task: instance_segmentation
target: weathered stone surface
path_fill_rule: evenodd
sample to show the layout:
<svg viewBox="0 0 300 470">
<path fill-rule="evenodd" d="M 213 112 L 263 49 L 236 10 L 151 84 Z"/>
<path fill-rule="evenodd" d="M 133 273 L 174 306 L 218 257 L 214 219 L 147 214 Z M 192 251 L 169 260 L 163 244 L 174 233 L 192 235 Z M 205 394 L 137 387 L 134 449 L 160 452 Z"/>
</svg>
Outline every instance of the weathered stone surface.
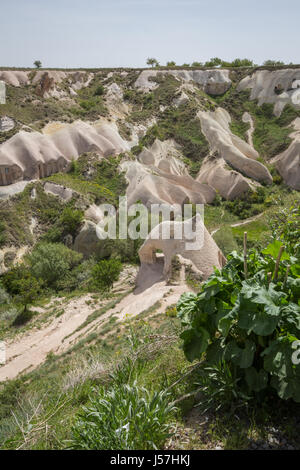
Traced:
<svg viewBox="0 0 300 470">
<path fill-rule="evenodd" d="M 241 91 L 249 89 L 251 90 L 250 100 L 257 99 L 259 105 L 266 103 L 274 103 L 274 114 L 279 117 L 286 104 L 290 104 L 300 110 L 300 69 L 287 69 L 273 71 L 263 70 L 259 70 L 243 79 L 238 85 L 237 90 Z"/>
<path fill-rule="evenodd" d="M 221 156 L 217 155 L 213 155 L 205 158 L 201 166 L 200 172 L 197 177 L 197 181 L 208 184 L 216 190 L 225 200 L 232 200 L 241 196 L 248 191 L 255 189 L 255 183 L 229 167 Z"/>
<path fill-rule="evenodd" d="M 151 81 L 151 78 L 155 78 L 159 73 L 165 75 L 171 75 L 184 82 L 194 82 L 199 85 L 202 86 L 205 92 L 212 95 L 220 95 L 225 93 L 231 86 L 231 81 L 229 77 L 229 70 L 217 70 L 212 70 L 143 70 L 135 82 L 135 87 L 140 90 L 146 92 L 155 89 L 158 85 L 155 81 Z"/>
<path fill-rule="evenodd" d="M 240 138 L 232 133 L 229 126 L 231 119 L 229 113 L 224 109 L 218 107 L 216 111 L 210 112 L 199 111 L 198 114 L 201 124 L 201 128 L 210 145 L 212 153 L 217 152 L 231 167 L 252 179 L 268 184 L 272 184 L 272 177 L 269 171 L 263 164 L 256 160 L 259 156 L 256 150 Z"/>
<path fill-rule="evenodd" d="M 88 257 L 96 252 L 98 247 L 99 241 L 96 231 L 96 225 L 94 222 L 86 220 L 80 232 L 75 239 L 74 246 L 74 250 L 82 254 L 86 257 Z"/>
<path fill-rule="evenodd" d="M 183 222 L 171 221 L 165 221 L 156 226 L 150 233 L 139 251 L 141 266 L 137 280 L 137 284 L 143 284 L 144 278 L 148 276 L 150 271 L 155 271 L 155 265 L 160 270 L 163 262 L 162 275 L 167 281 L 172 274 L 172 260 L 176 254 L 192 262 L 193 270 L 198 269 L 199 275 L 201 274 L 205 280 L 213 272 L 214 267 L 219 268 L 225 265 L 226 259 L 205 227 L 199 214 L 192 219 Z M 192 223 L 194 235 L 194 240 L 185 236 L 185 227 Z M 191 249 L 190 243 L 196 240 L 196 236 L 202 243 L 198 249 Z M 181 239 L 177 239 L 173 236 L 177 229 L 180 229 L 184 235 Z M 164 238 L 163 234 L 165 229 L 169 229 L 171 234 L 170 238 Z M 163 255 L 161 253 L 155 254 L 158 250 L 162 251 Z M 198 224 L 196 227 L 196 220 Z"/>
<path fill-rule="evenodd" d="M 57 172 L 66 170 L 69 166 L 71 161 L 78 158 L 82 153 L 93 151 L 102 156 L 114 155 L 129 149 L 128 145 L 120 136 L 115 125 L 102 120 L 92 125 L 81 121 L 77 121 L 71 124 L 67 124 L 50 134 L 43 134 L 39 132 L 30 132 L 20 131 L 1 145 L 0 146 L 0 185 L 5 186 L 24 179 L 36 179 L 47 176 Z"/>
<path fill-rule="evenodd" d="M 290 136 L 293 140 L 288 149 L 283 152 L 272 159 L 270 163 L 273 163 L 280 174 L 284 180 L 286 184 L 293 188 L 293 189 L 300 190 L 300 118 L 297 118 L 293 124 L 295 130 Z"/>
<path fill-rule="evenodd" d="M 71 189 L 63 187 L 62 185 L 55 184 L 50 182 L 46 182 L 44 186 L 45 193 L 46 192 L 59 197 L 66 202 L 67 202 L 72 199 L 73 195 L 73 191 Z"/>
<path fill-rule="evenodd" d="M 0 132 L 7 132 L 13 129 L 15 126 L 14 120 L 6 116 L 0 118 Z M 0 104 L 1 102 L 1 96 L 0 98 Z"/>
<path fill-rule="evenodd" d="M 213 201 L 216 194 L 214 189 L 210 186 L 196 181 L 189 175 L 185 165 L 180 159 L 181 155 L 178 146 L 174 141 L 170 140 L 162 142 L 157 139 L 149 149 L 144 149 L 138 157 L 138 161 L 126 161 L 121 164 L 121 169 L 126 172 L 126 177 L 129 184 L 127 190 L 128 204 L 130 205 L 140 201 L 150 208 L 151 204 L 161 204 L 161 203 L 182 205 L 187 202 L 196 203 L 209 203 Z"/>
</svg>

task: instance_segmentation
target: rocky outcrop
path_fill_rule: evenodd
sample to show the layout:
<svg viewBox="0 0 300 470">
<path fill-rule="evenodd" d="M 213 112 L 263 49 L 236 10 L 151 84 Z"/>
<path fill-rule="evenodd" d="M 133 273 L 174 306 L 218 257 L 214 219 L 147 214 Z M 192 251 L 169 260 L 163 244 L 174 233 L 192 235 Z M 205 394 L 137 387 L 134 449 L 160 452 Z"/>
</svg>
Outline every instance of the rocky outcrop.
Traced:
<svg viewBox="0 0 300 470">
<path fill-rule="evenodd" d="M 0 80 L 3 80 L 7 85 L 11 85 L 17 87 L 25 86 L 31 84 L 36 86 L 36 93 L 45 98 L 54 97 L 59 99 L 68 96 L 67 92 L 58 86 L 64 81 L 65 81 L 69 84 L 71 89 L 76 92 L 78 90 L 89 85 L 91 81 L 94 77 L 94 73 L 88 73 L 84 71 L 71 71 L 49 70 L 38 70 L 33 72 L 25 71 L 8 70 L 6 71 L 0 71 Z"/>
<path fill-rule="evenodd" d="M 201 183 L 207 184 L 214 188 L 225 200 L 232 200 L 240 197 L 244 194 L 254 189 L 255 189 L 255 183 L 229 167 L 221 156 L 217 155 L 212 155 L 205 158 L 201 166 L 200 172 L 196 179 Z"/>
<path fill-rule="evenodd" d="M 155 264 L 158 268 L 163 265 L 162 275 L 167 281 L 172 274 L 172 261 L 175 255 L 179 255 L 186 260 L 190 260 L 195 268 L 200 271 L 205 280 L 209 275 L 213 273 L 214 267 L 220 269 L 225 265 L 226 259 L 205 227 L 200 215 L 196 215 L 194 218 L 183 222 L 179 221 L 165 221 L 156 226 L 149 234 L 139 251 L 141 266 L 137 280 L 138 285 L 143 283 L 143 278 L 152 271 L 155 271 Z M 190 243 L 193 243 L 193 239 L 184 235 L 189 232 L 186 227 L 192 227 L 194 234 L 194 240 L 199 239 L 199 246 L 195 249 L 191 249 Z M 163 234 L 165 229 L 170 230 L 170 237 L 164 240 Z M 174 234 L 179 230 L 184 236 L 180 239 L 175 239 Z"/>
<path fill-rule="evenodd" d="M 0 80 L 3 80 L 6 84 L 11 85 L 17 87 L 28 85 L 30 82 L 29 76 L 29 72 L 12 70 L 7 70 L 9 71 L 0 71 Z"/>
<path fill-rule="evenodd" d="M 14 265 L 15 265 L 21 262 L 23 257 L 29 250 L 29 246 L 26 246 L 26 245 L 19 248 L 12 246 L 6 247 L 0 250 L 0 275 L 4 273 Z"/>
<path fill-rule="evenodd" d="M 210 145 L 212 153 L 217 152 L 231 167 L 247 177 L 268 184 L 272 184 L 272 176 L 266 167 L 261 163 L 256 161 L 258 154 L 254 148 L 237 136 L 232 133 L 229 126 L 231 119 L 229 113 L 225 110 L 218 107 L 216 111 L 209 112 L 199 111 L 198 114 L 201 124 L 201 128 Z"/>
<path fill-rule="evenodd" d="M 143 92 L 147 92 L 156 88 L 158 85 L 155 81 L 151 80 L 159 74 L 166 75 L 171 75 L 183 82 L 193 82 L 202 87 L 205 92 L 211 95 L 222 95 L 231 87 L 231 81 L 229 77 L 229 70 L 143 70 L 140 74 L 135 83 L 135 87 Z"/>
<path fill-rule="evenodd" d="M 59 86 L 65 81 L 69 86 L 69 93 L 73 96 L 77 94 L 76 92 L 82 88 L 87 87 L 90 83 L 94 77 L 94 73 L 87 73 L 82 71 L 70 72 L 59 71 L 51 70 L 41 70 L 36 72 L 32 81 L 32 85 L 36 85 L 36 90 L 37 94 L 44 98 L 54 97 L 60 99 L 68 96 L 67 91 Z"/>
<path fill-rule="evenodd" d="M 101 157 L 120 153 L 129 149 L 128 145 L 123 140 L 118 133 L 115 125 L 102 121 L 97 122 L 93 125 L 88 124 L 81 121 L 62 127 L 57 131 L 47 135 L 36 132 L 30 132 L 21 131 L 0 146 L 0 185 L 7 185 L 25 179 L 36 179 L 42 177 L 48 176 L 56 172 L 66 170 L 73 159 L 77 159 L 82 153 L 92 151 L 98 153 Z"/>
<path fill-rule="evenodd" d="M 184 164 L 180 159 L 180 153 L 178 147 L 174 141 L 170 140 L 162 142 L 157 139 L 152 146 L 148 149 L 143 150 L 136 161 L 126 161 L 121 164 L 121 169 L 125 171 L 128 182 L 127 194 L 129 206 L 130 205 L 140 201 L 149 208 L 153 204 L 177 204 L 181 205 L 188 202 L 195 203 L 209 203 L 213 201 L 215 197 L 215 192 L 213 188 L 206 184 L 202 184 L 191 177 L 188 173 Z"/>
<path fill-rule="evenodd" d="M 97 235 L 96 228 L 96 224 L 91 221 L 86 220 L 80 232 L 77 236 L 74 243 L 74 248 L 77 252 L 82 253 L 85 257 L 89 257 L 96 252 L 99 243 L 99 239 Z"/>
<path fill-rule="evenodd" d="M 293 140 L 288 149 L 283 152 L 272 159 L 270 163 L 273 163 L 287 185 L 297 190 L 300 190 L 300 118 L 298 118 L 293 122 L 293 126 L 295 130 L 290 136 Z"/>
<path fill-rule="evenodd" d="M 58 197 L 64 201 L 67 202 L 71 200 L 73 196 L 73 192 L 72 190 L 61 185 L 55 184 L 50 182 L 46 182 L 44 186 L 44 189 L 46 193 L 51 194 Z"/>
<path fill-rule="evenodd" d="M 106 91 L 105 100 L 108 111 L 109 109 L 110 116 L 114 119 L 121 119 L 125 117 L 129 113 L 130 107 L 123 99 L 123 90 L 118 84 L 114 82 L 106 87 Z"/>
<path fill-rule="evenodd" d="M 274 114 L 279 117 L 286 104 L 290 104 L 297 109 L 300 109 L 300 69 L 288 69 L 270 71 L 266 70 L 259 70 L 244 78 L 239 84 L 237 90 L 241 91 L 249 89 L 251 90 L 250 100 L 257 99 L 259 105 L 266 103 L 270 103 L 274 104 Z"/>
<path fill-rule="evenodd" d="M 13 129 L 15 126 L 14 120 L 8 117 L 8 116 L 4 116 L 0 118 L 0 132 L 7 132 Z"/>
</svg>

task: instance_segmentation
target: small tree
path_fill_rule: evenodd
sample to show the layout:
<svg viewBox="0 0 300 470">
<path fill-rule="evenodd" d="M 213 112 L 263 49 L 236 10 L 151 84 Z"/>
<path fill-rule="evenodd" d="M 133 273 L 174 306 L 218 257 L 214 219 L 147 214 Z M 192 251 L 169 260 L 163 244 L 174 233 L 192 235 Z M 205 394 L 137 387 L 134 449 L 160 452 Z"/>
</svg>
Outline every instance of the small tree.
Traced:
<svg viewBox="0 0 300 470">
<path fill-rule="evenodd" d="M 281 66 L 285 65 L 284 62 L 280 61 L 272 60 L 267 60 L 265 61 L 264 61 L 263 65 L 266 66 Z"/>
<path fill-rule="evenodd" d="M 159 61 L 158 63 L 157 59 L 153 58 L 148 58 L 147 61 L 147 65 L 149 65 L 152 67 L 156 66 L 155 67 L 159 66 Z"/>
<path fill-rule="evenodd" d="M 195 60 L 192 64 L 193 67 L 202 67 L 203 65 L 203 63 L 196 61 Z"/>
<path fill-rule="evenodd" d="M 105 90 L 104 89 L 103 85 L 100 84 L 99 87 L 98 85 L 94 93 L 95 96 L 101 96 L 103 95 Z"/>
<path fill-rule="evenodd" d="M 233 60 L 231 64 L 232 67 L 243 67 L 248 66 L 252 67 L 253 65 L 253 61 L 249 59 L 245 58 L 245 59 L 236 58 L 238 59 Z"/>
<path fill-rule="evenodd" d="M 166 66 L 171 67 L 176 66 L 176 62 L 174 61 L 168 61 L 166 64 Z"/>
<path fill-rule="evenodd" d="M 217 57 L 213 58 L 210 59 L 210 60 L 205 63 L 205 67 L 214 67 L 222 65 L 222 59 L 221 59 Z"/>
<path fill-rule="evenodd" d="M 73 209 L 70 207 L 66 207 L 63 211 L 60 218 L 59 222 L 64 234 L 70 234 L 74 236 L 79 228 L 83 220 L 83 213 L 81 210 L 77 210 Z"/>
<path fill-rule="evenodd" d="M 114 282 L 118 280 L 120 273 L 122 269 L 122 264 L 119 260 L 113 259 L 108 260 L 102 260 L 95 265 L 92 270 L 92 274 L 91 287 L 95 289 L 98 289 L 103 291 L 108 290 L 112 287 Z"/>
<path fill-rule="evenodd" d="M 42 242 L 37 245 L 28 257 L 31 272 L 35 278 L 43 280 L 47 287 L 56 288 L 59 281 L 65 278 L 68 272 L 78 265 L 82 258 L 82 255 L 74 251 L 59 243 L 48 243 Z"/>
<path fill-rule="evenodd" d="M 27 307 L 37 298 L 40 291 L 41 285 L 39 281 L 35 278 L 32 276 L 25 278 L 18 281 L 18 287 L 19 293 L 17 297 L 19 301 L 24 307 L 24 312 L 27 312 Z"/>
<path fill-rule="evenodd" d="M 34 63 L 34 66 L 38 69 L 42 67 L 42 62 L 40 60 L 36 60 Z"/>
</svg>

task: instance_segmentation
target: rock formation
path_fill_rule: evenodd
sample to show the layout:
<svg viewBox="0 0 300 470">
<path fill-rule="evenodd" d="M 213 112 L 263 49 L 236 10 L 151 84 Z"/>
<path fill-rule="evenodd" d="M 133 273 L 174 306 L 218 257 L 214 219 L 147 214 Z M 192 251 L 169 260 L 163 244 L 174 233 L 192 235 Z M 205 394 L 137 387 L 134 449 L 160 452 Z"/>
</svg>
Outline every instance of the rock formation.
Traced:
<svg viewBox="0 0 300 470">
<path fill-rule="evenodd" d="M 259 70 L 244 78 L 238 85 L 237 90 L 240 91 L 251 89 L 250 99 L 252 100 L 257 99 L 259 105 L 266 103 L 274 103 L 274 115 L 279 116 L 287 103 L 291 104 L 298 109 L 300 109 L 300 69 L 288 69 L 270 71 L 266 70 Z"/>
<path fill-rule="evenodd" d="M 203 111 L 199 111 L 198 116 L 200 120 L 202 131 L 209 142 L 212 152 L 217 152 L 231 167 L 250 178 L 268 184 L 272 184 L 272 176 L 266 167 L 261 163 L 257 161 L 258 153 L 246 142 L 231 132 L 229 126 L 231 119 L 229 113 L 225 110 L 221 108 L 217 108 L 217 110 L 207 112 Z"/>
<path fill-rule="evenodd" d="M 272 159 L 270 163 L 273 163 L 287 185 L 297 190 L 300 190 L 300 118 L 298 118 L 294 121 L 293 126 L 295 130 L 290 136 L 293 140 L 288 149 L 283 152 Z"/>
<path fill-rule="evenodd" d="M 14 120 L 8 117 L 8 116 L 4 116 L 0 118 L 0 132 L 8 132 L 14 128 L 15 126 Z"/>
<path fill-rule="evenodd" d="M 92 125 L 79 121 L 77 121 L 70 125 L 66 125 L 57 131 L 49 135 L 42 134 L 38 132 L 29 132 L 21 131 L 8 140 L 0 146 L 0 185 L 7 185 L 25 179 L 35 179 L 47 176 L 59 171 L 63 171 L 68 168 L 71 161 L 83 153 L 93 151 L 99 153 L 100 156 L 106 156 L 116 154 L 129 149 L 128 146 L 119 135 L 115 126 L 109 124 L 104 121 L 100 121 Z"/>
<path fill-rule="evenodd" d="M 198 213 L 194 218 L 183 222 L 179 221 L 165 221 L 156 226 L 149 234 L 139 251 L 141 266 L 137 280 L 137 285 L 142 285 L 145 278 L 159 275 L 164 279 L 168 280 L 172 274 L 172 261 L 175 255 L 179 255 L 183 258 L 192 262 L 192 264 L 202 275 L 205 280 L 209 275 L 213 273 L 214 267 L 219 268 L 225 265 L 226 259 L 205 227 L 202 219 Z M 185 228 L 191 226 L 194 233 L 194 241 L 198 236 L 201 241 L 198 249 L 190 249 L 191 240 L 187 238 Z M 183 233 L 182 239 L 175 239 L 174 235 L 178 229 Z M 163 239 L 163 234 L 165 229 L 170 230 L 171 237 Z"/>
<path fill-rule="evenodd" d="M 136 161 L 126 161 L 121 164 L 121 169 L 125 171 L 128 182 L 127 194 L 129 206 L 130 205 L 140 201 L 148 207 L 152 204 L 158 204 L 162 203 L 171 204 L 177 204 L 181 205 L 187 202 L 195 203 L 208 203 L 213 201 L 215 197 L 215 192 L 213 188 L 206 184 L 202 184 L 191 177 L 188 173 L 184 164 L 180 159 L 180 153 L 177 146 L 174 141 L 169 140 L 163 142 L 156 140 L 150 148 L 142 151 Z"/>
<path fill-rule="evenodd" d="M 238 172 L 232 169 L 227 165 L 225 160 L 219 154 L 206 157 L 202 163 L 199 175 L 197 177 L 197 182 L 206 183 L 215 189 L 225 200 L 232 200 L 241 196 L 245 193 L 254 189 L 256 183 L 245 177 Z"/>
<path fill-rule="evenodd" d="M 135 82 L 135 87 L 140 90 L 146 92 L 155 89 L 158 85 L 155 81 L 151 80 L 159 74 L 166 75 L 166 74 L 171 75 L 184 82 L 194 82 L 202 87 L 205 92 L 211 95 L 222 95 L 231 87 L 231 81 L 229 77 L 229 70 L 166 70 L 168 71 L 160 70 L 143 70 Z"/>
</svg>

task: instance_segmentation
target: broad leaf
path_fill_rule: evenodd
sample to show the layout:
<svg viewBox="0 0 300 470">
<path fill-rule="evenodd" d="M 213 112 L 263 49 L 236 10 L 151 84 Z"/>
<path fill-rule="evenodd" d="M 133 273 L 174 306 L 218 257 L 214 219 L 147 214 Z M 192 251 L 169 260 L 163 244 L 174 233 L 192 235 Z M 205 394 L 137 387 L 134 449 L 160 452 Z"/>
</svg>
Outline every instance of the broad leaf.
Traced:
<svg viewBox="0 0 300 470">
<path fill-rule="evenodd" d="M 258 392 L 266 388 L 268 383 L 268 374 L 264 369 L 260 369 L 258 373 L 254 367 L 251 367 L 245 370 L 245 378 L 250 390 L 252 390 L 256 392 Z"/>
<path fill-rule="evenodd" d="M 196 359 L 200 359 L 207 348 L 210 340 L 210 336 L 207 330 L 200 328 L 199 330 L 191 329 L 185 330 L 180 336 L 184 341 L 183 348 L 187 359 L 191 362 Z"/>
</svg>

